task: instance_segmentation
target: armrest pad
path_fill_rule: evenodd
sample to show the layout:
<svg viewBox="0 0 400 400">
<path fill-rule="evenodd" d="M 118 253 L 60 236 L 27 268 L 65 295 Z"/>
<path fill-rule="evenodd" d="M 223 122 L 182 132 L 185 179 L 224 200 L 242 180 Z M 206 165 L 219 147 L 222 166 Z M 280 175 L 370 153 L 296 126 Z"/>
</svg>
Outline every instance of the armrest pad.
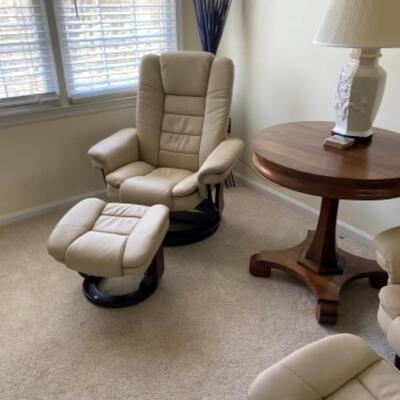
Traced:
<svg viewBox="0 0 400 400">
<path fill-rule="evenodd" d="M 121 130 L 99 142 L 89 149 L 88 154 L 93 166 L 96 168 L 103 169 L 106 174 L 122 166 L 135 161 L 139 160 L 138 143 L 136 129 L 131 128 Z"/>
<path fill-rule="evenodd" d="M 241 153 L 244 146 L 242 140 L 235 138 L 230 138 L 220 143 L 211 153 L 200 168 L 198 175 L 198 182 L 201 184 L 214 184 L 223 182 L 233 168 Z"/>
<path fill-rule="evenodd" d="M 388 341 L 391 348 L 395 351 L 396 355 L 400 354 L 400 318 L 398 317 L 391 322 L 386 333 L 386 336 Z"/>
<path fill-rule="evenodd" d="M 400 317 L 400 285 L 390 285 L 383 287 L 379 293 L 380 304 L 389 316 L 393 319 Z M 400 331 L 399 334 L 400 336 Z"/>
<path fill-rule="evenodd" d="M 389 274 L 389 283 L 393 284 L 400 283 L 400 227 L 395 227 L 379 234 L 375 239 L 375 244 L 377 249 L 376 256 L 378 264 Z"/>
</svg>

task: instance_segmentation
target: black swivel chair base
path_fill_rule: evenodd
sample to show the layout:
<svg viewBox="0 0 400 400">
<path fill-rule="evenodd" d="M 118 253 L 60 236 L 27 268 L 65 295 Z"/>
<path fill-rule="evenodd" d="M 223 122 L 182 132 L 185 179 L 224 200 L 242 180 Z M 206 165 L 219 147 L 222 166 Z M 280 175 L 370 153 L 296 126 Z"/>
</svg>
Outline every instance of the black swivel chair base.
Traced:
<svg viewBox="0 0 400 400">
<path fill-rule="evenodd" d="M 158 287 L 159 283 L 164 271 L 164 260 L 162 246 L 158 251 L 140 283 L 138 288 L 134 291 L 126 294 L 116 295 L 105 293 L 98 288 L 101 281 L 108 278 L 85 275 L 87 274 L 80 273 L 84 278 L 82 289 L 85 296 L 88 301 L 97 306 L 108 308 L 119 308 L 131 306 L 140 303 L 152 295 Z"/>
<path fill-rule="evenodd" d="M 211 186 L 207 186 L 208 196 L 194 211 L 176 211 L 170 213 L 170 227 L 164 240 L 163 245 L 169 247 L 192 244 L 203 240 L 209 237 L 217 231 L 220 225 L 221 219 L 221 214 L 223 207 L 223 185 L 219 184 L 215 186 L 215 200 L 213 197 L 213 192 Z"/>
</svg>

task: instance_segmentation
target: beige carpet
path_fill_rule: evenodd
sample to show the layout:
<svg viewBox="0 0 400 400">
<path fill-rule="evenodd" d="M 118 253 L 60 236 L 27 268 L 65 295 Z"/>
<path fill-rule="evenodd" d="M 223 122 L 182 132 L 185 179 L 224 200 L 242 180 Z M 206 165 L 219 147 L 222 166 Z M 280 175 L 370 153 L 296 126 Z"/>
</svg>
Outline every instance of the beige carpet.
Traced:
<svg viewBox="0 0 400 400">
<path fill-rule="evenodd" d="M 146 302 L 130 308 L 115 310 L 102 309 L 89 304 L 82 296 L 80 276 L 53 261 L 46 253 L 46 239 L 63 212 L 56 212 L 0 228 L 0 398 L 6 400 L 22 399 L 121 400 L 131 399 L 152 400 L 162 399 L 185 400 L 193 399 L 244 400 L 249 385 L 259 372 L 289 353 L 310 342 L 333 333 L 350 332 L 364 337 L 380 354 L 393 357 L 376 323 L 377 291 L 370 288 L 365 280 L 350 285 L 343 293 L 339 323 L 333 328 L 322 327 L 315 321 L 313 296 L 304 286 L 284 273 L 275 272 L 272 279 L 253 278 L 248 272 L 248 256 L 261 249 L 276 249 L 294 245 L 303 239 L 312 222 L 294 211 L 248 189 L 240 187 L 226 192 L 226 207 L 221 228 L 212 238 L 195 245 L 166 249 L 166 272 L 159 290 Z M 353 242 L 344 241 L 346 248 L 358 248 Z M 372 255 L 371 249 L 362 249 L 362 253 Z"/>
</svg>

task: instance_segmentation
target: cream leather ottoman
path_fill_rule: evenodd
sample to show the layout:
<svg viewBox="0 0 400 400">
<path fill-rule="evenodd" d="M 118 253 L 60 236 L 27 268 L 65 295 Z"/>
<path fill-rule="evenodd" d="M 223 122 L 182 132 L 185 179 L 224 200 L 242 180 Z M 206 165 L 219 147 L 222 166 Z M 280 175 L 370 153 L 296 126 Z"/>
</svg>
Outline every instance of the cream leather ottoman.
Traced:
<svg viewBox="0 0 400 400">
<path fill-rule="evenodd" d="M 164 263 L 162 243 L 169 226 L 169 209 L 161 204 L 149 207 L 139 205 L 116 203 L 108 203 L 99 199 L 91 198 L 82 201 L 69 210 L 56 226 L 50 236 L 48 242 L 48 252 L 58 261 L 64 264 L 69 268 L 80 273 L 84 277 L 83 291 L 87 299 L 94 304 L 106 307 L 123 307 L 138 303 L 151 295 L 156 289 L 164 270 Z M 137 290 L 127 294 L 117 295 L 106 294 L 99 289 L 99 284 L 103 278 L 124 276 L 131 275 L 143 277 Z"/>
<path fill-rule="evenodd" d="M 346 334 L 328 336 L 295 352 L 263 372 L 258 376 L 251 386 L 249 393 L 249 400 L 396 400 L 400 399 L 400 372 L 393 367 L 390 363 L 383 359 L 363 340 L 357 336 Z"/>
</svg>

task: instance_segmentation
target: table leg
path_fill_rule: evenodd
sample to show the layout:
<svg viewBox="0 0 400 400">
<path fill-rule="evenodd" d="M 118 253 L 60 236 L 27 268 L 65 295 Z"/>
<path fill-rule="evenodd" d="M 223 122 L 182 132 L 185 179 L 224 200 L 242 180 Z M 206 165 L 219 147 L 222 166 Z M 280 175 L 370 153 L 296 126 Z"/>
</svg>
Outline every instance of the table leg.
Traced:
<svg viewBox="0 0 400 400">
<path fill-rule="evenodd" d="M 336 223 L 338 207 L 338 200 L 332 199 L 323 199 L 317 228 L 315 232 L 310 231 L 305 241 L 294 248 L 278 251 L 265 251 L 253 255 L 250 260 L 250 274 L 259 277 L 270 277 L 272 268 L 283 270 L 294 275 L 305 283 L 313 292 L 317 301 L 316 318 L 321 323 L 336 324 L 341 290 L 344 285 L 351 281 L 365 277 L 369 278 L 372 287 L 379 288 L 385 285 L 387 281 L 387 275 L 374 260 L 365 259 L 336 248 Z"/>
<path fill-rule="evenodd" d="M 341 273 L 342 271 L 338 264 L 337 256 L 336 233 L 336 227 L 339 199 L 322 198 L 320 213 L 317 228 L 313 237 L 312 241 L 309 246 L 304 248 L 305 252 L 299 261 L 302 264 L 320 275 L 329 275 Z"/>
</svg>

